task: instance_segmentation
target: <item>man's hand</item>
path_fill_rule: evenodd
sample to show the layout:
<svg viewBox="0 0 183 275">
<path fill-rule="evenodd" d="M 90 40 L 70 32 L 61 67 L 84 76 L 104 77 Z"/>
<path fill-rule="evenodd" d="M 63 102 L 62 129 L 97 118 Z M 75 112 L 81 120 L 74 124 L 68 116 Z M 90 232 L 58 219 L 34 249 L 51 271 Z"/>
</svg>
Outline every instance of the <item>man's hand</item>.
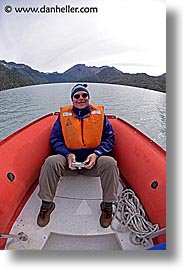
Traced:
<svg viewBox="0 0 183 275">
<path fill-rule="evenodd" d="M 71 153 L 67 155 L 68 165 L 69 169 L 74 170 L 78 169 L 76 168 L 71 166 L 73 161 L 74 163 L 76 160 L 76 158 L 74 154 Z"/>
<path fill-rule="evenodd" d="M 99 157 L 94 153 L 93 153 L 89 155 L 85 161 L 86 165 L 85 163 L 85 168 L 88 169 L 90 169 L 95 165 L 96 161 L 96 159 Z"/>
</svg>

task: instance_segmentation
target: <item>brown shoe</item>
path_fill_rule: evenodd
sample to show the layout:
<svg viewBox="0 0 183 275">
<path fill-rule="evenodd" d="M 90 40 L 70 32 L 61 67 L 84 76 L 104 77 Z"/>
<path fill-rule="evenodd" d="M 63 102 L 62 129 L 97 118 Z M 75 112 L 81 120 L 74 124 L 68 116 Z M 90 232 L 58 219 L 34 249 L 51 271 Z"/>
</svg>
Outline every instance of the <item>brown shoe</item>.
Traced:
<svg viewBox="0 0 183 275">
<path fill-rule="evenodd" d="M 100 223 L 103 228 L 107 228 L 111 223 L 112 219 L 112 209 L 106 208 L 104 208 L 104 203 L 103 201 L 100 205 L 102 213 L 100 219 Z"/>
<path fill-rule="evenodd" d="M 49 223 L 50 219 L 50 215 L 55 208 L 55 203 L 53 202 L 52 201 L 50 209 L 46 210 L 45 210 L 41 208 L 37 219 L 37 223 L 40 227 L 44 227 L 45 226 Z"/>
</svg>

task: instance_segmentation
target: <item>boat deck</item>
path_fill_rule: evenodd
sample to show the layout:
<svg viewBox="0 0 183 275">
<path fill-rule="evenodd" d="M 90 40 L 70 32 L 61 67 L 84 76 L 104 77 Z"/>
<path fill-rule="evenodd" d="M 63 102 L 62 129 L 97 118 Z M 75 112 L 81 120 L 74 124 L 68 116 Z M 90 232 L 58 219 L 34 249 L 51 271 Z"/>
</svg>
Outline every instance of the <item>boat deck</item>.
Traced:
<svg viewBox="0 0 183 275">
<path fill-rule="evenodd" d="M 8 239 L 5 249 L 10 249 L 25 250 L 29 249 L 42 250 L 144 250 L 145 248 L 139 245 L 133 245 L 129 240 L 129 232 L 123 233 L 114 231 L 109 227 L 105 229 L 100 226 L 99 219 L 101 214 L 100 203 L 102 199 L 102 195 L 100 183 L 100 179 L 95 177 L 91 178 L 81 175 L 76 176 L 78 177 L 65 177 L 60 180 L 54 200 L 56 207 L 52 213 L 50 222 L 46 227 L 42 228 L 37 225 L 37 217 L 40 207 L 41 202 L 37 195 L 38 191 L 38 186 L 35 190 L 15 222 L 10 233 L 17 234 L 20 232 L 24 232 L 28 237 L 28 241 L 22 241 L 18 239 Z M 119 192 L 121 192 L 122 188 L 121 183 L 120 185 Z"/>
</svg>

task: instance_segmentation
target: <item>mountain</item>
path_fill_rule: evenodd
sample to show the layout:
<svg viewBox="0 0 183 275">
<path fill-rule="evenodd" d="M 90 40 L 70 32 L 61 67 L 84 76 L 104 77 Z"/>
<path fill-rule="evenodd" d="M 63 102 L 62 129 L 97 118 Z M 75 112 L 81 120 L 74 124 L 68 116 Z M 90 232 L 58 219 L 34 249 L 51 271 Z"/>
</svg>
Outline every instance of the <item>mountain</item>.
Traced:
<svg viewBox="0 0 183 275">
<path fill-rule="evenodd" d="M 123 76 L 123 73 L 115 68 L 116 67 L 107 67 L 107 66 L 101 70 L 94 75 L 90 76 L 86 78 L 87 77 L 82 77 L 81 80 L 85 82 L 85 81 L 89 82 L 93 82 L 110 83 L 117 81 L 116 82 Z"/>
<path fill-rule="evenodd" d="M 131 86 L 143 88 L 160 91 L 162 92 L 166 92 L 166 74 L 165 74 L 158 76 L 150 76 L 144 73 L 130 74 L 127 73 L 123 74 L 123 75 L 121 79 L 119 79 L 116 83 L 114 80 L 113 84 L 126 85 L 130 85 Z"/>
<path fill-rule="evenodd" d="M 0 63 L 0 90 L 4 90 L 14 88 L 23 86 L 28 85 L 33 85 L 34 83 L 30 78 L 17 71 L 15 70 L 17 69 L 10 69 L 6 67 Z"/>
<path fill-rule="evenodd" d="M 109 67 L 105 66 L 99 67 L 92 66 L 94 67 L 88 67 L 84 65 L 86 64 L 77 64 L 63 73 L 64 76 L 66 80 L 70 82 L 81 81 L 81 79 L 85 78 L 86 79 L 91 78 L 89 77 L 94 76 L 102 71 L 104 69 Z"/>
<path fill-rule="evenodd" d="M 54 72 L 50 73 L 39 72 L 24 64 L 19 64 L 12 62 L 7 62 L 1 59 L 0 64 L 0 90 L 3 90 L 23 86 L 39 84 L 54 83 L 77 82 L 83 82 L 104 83 L 133 86 L 150 89 L 159 91 L 166 92 L 166 74 L 157 77 L 148 75 L 144 73 L 133 74 L 125 73 L 120 71 L 114 67 L 104 66 L 100 67 L 92 66 L 87 66 L 84 64 L 78 64 L 67 70 L 63 73 Z"/>
<path fill-rule="evenodd" d="M 127 73 L 120 73 L 120 71 L 116 72 L 116 69 L 112 67 L 106 70 L 104 70 L 95 76 L 87 79 L 83 78 L 82 81 L 103 83 L 116 84 L 121 85 L 132 86 L 136 87 L 143 88 L 160 91 L 162 92 L 166 92 L 166 74 L 165 74 L 158 76 L 150 76 L 144 73 L 131 74 Z"/>
<path fill-rule="evenodd" d="M 9 69 L 9 72 L 16 72 L 20 74 L 31 81 L 33 84 L 48 83 L 48 81 L 46 77 L 46 74 L 33 69 L 30 67 L 24 64 L 17 64 L 13 62 L 9 62 L 9 63 L 3 60 L 4 61 L 0 61 L 0 63 L 2 66 L 3 64 L 6 69 Z"/>
</svg>

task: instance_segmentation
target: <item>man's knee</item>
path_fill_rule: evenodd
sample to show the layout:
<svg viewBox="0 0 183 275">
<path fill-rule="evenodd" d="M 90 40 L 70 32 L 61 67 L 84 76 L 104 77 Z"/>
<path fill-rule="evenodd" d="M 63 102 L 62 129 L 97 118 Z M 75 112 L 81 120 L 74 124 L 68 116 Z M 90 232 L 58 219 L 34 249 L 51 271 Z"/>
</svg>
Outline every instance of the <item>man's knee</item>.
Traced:
<svg viewBox="0 0 183 275">
<path fill-rule="evenodd" d="M 47 166 L 54 167 L 59 164 L 65 164 L 66 162 L 66 160 L 64 156 L 60 155 L 54 155 L 47 157 L 45 160 L 45 165 Z"/>
<path fill-rule="evenodd" d="M 101 156 L 98 160 L 98 168 L 104 170 L 110 170 L 108 171 L 114 170 L 112 171 L 118 170 L 117 163 L 117 162 L 113 157 L 107 156 Z"/>
<path fill-rule="evenodd" d="M 109 167 L 113 166 L 117 166 L 117 162 L 113 157 L 107 156 L 102 156 L 98 159 L 98 163 L 103 166 Z"/>
</svg>

